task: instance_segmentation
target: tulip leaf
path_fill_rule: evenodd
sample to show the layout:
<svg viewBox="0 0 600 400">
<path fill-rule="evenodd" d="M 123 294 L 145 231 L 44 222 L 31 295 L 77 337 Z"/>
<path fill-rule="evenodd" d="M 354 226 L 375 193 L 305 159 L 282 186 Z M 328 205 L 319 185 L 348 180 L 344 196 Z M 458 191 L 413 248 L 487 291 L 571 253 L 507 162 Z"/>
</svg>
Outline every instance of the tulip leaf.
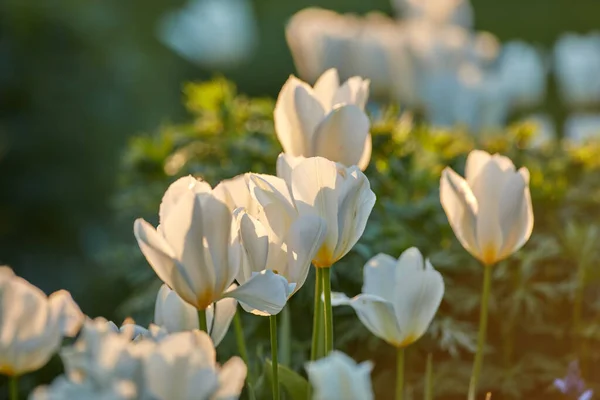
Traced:
<svg viewBox="0 0 600 400">
<path fill-rule="evenodd" d="M 307 380 L 298 373 L 283 365 L 279 364 L 278 367 L 279 378 L 280 384 L 288 395 L 291 400 L 306 400 L 309 388 L 309 384 Z M 272 380 L 272 365 L 271 360 L 265 360 L 265 369 L 269 382 Z"/>
</svg>

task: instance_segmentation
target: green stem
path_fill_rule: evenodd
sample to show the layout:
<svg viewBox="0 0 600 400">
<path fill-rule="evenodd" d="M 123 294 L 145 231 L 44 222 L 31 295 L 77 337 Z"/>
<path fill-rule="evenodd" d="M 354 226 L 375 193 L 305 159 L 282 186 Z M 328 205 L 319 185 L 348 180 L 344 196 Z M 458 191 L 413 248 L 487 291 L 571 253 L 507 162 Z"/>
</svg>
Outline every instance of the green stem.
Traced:
<svg viewBox="0 0 600 400">
<path fill-rule="evenodd" d="M 480 315 L 477 348 L 469 387 L 468 400 L 475 400 L 476 396 L 478 383 L 482 367 L 486 336 L 488 313 L 488 305 L 491 287 L 492 270 L 492 266 L 485 265 L 484 268 L 484 277 L 482 298 L 480 308 Z"/>
<path fill-rule="evenodd" d="M 279 350 L 280 356 L 280 364 L 285 366 L 289 366 L 291 362 L 291 317 L 289 307 L 283 307 L 281 314 L 281 322 L 279 330 L 280 338 L 280 346 Z"/>
<path fill-rule="evenodd" d="M 322 285 L 322 277 L 321 268 L 315 268 L 316 277 L 315 284 L 314 303 L 313 326 L 312 338 L 311 353 L 311 361 L 315 361 L 319 358 L 320 340 L 320 333 L 322 329 L 323 319 L 323 302 L 321 301 Z"/>
<path fill-rule="evenodd" d="M 432 357 L 433 357 L 432 353 L 429 353 L 427 358 L 426 371 L 425 392 L 424 396 L 424 400 L 433 400 L 433 362 Z"/>
<path fill-rule="evenodd" d="M 241 319 L 239 312 L 235 312 L 233 321 L 238 351 L 242 359 L 246 365 L 248 370 L 246 382 L 249 396 L 250 400 L 254 400 L 256 398 L 252 387 L 251 382 L 254 382 L 253 375 L 253 370 L 250 365 L 248 355 L 242 324 Z"/>
<path fill-rule="evenodd" d="M 397 358 L 396 381 L 396 395 L 395 400 L 402 400 L 404 393 L 404 362 L 405 354 L 403 346 L 397 349 Z"/>
<path fill-rule="evenodd" d="M 14 377 L 9 378 L 9 400 L 18 400 L 18 396 L 19 392 L 18 387 L 18 377 L 14 376 Z"/>
<path fill-rule="evenodd" d="M 278 365 L 277 346 L 277 315 L 272 315 L 269 317 L 270 321 L 271 350 L 272 362 L 272 392 L 274 400 L 279 400 L 280 396 L 279 395 Z"/>
<path fill-rule="evenodd" d="M 324 301 L 324 308 L 325 332 L 325 352 L 327 356 L 333 350 L 333 321 L 331 299 L 331 282 L 330 278 L 331 268 L 321 268 L 323 269 L 322 273 Z"/>
<path fill-rule="evenodd" d="M 198 310 L 199 329 L 204 332 L 208 333 L 207 321 L 206 316 L 206 310 Z"/>
</svg>

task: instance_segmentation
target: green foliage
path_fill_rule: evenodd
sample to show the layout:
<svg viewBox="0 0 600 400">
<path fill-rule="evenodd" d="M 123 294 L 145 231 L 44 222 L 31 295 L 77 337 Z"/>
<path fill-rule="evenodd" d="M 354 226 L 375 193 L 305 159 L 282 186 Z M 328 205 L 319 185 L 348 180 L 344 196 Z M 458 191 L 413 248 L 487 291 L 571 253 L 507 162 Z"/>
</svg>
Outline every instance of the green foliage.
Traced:
<svg viewBox="0 0 600 400">
<path fill-rule="evenodd" d="M 476 337 L 483 268 L 462 248 L 454 236 L 439 202 L 439 180 L 442 169 L 449 165 L 462 174 L 467 153 L 475 147 L 507 155 L 518 165 L 530 169 L 535 222 L 532 238 L 520 252 L 494 267 L 487 348 L 481 388 L 495 393 L 494 398 L 552 398 L 551 381 L 563 374 L 570 359 L 579 358 L 587 381 L 600 381 L 600 371 L 591 368 L 600 358 L 600 298 L 598 287 L 600 276 L 593 260 L 597 261 L 600 187 L 600 145 L 594 143 L 578 146 L 551 143 L 534 148 L 535 133 L 527 126 L 512 126 L 507 131 L 473 136 L 463 131 L 436 130 L 414 122 L 391 107 L 380 111 L 372 123 L 373 154 L 369 168 L 365 172 L 378 199 L 364 234 L 354 250 L 333 267 L 332 288 L 353 296 L 361 291 L 363 264 L 380 251 L 396 257 L 409 246 L 418 246 L 444 276 L 447 294 L 428 334 L 407 351 L 407 392 L 418 398 L 423 396 L 427 355 L 432 352 L 436 398 L 463 398 L 468 384 Z M 133 138 L 125 155 L 118 194 L 113 203 L 120 218 L 127 223 L 140 216 L 155 222 L 161 196 L 169 184 L 181 175 L 194 174 L 214 185 L 221 180 L 249 171 L 274 174 L 276 157 L 281 150 L 274 133 L 272 120 L 273 100 L 238 96 L 232 83 L 219 79 L 206 83 L 187 85 L 185 104 L 192 117 L 188 123 L 161 127 L 156 133 Z M 391 398 L 394 385 L 395 354 L 388 345 L 371 335 L 358 320 L 350 308 L 336 308 L 335 313 L 335 346 L 361 361 L 369 358 L 375 362 L 373 382 L 377 398 Z M 314 270 L 305 287 L 290 301 L 293 338 L 291 367 L 301 374 L 309 353 Z M 158 280 L 132 243 L 126 273 L 138 290 L 120 310 L 143 321 L 151 314 Z M 249 345 L 252 368 L 259 365 L 268 349 L 268 319 L 243 314 L 246 339 Z M 225 359 L 236 352 L 232 331 L 219 348 L 219 356 Z M 110 262 L 116 266 L 126 250 L 119 249 L 121 256 Z"/>
</svg>

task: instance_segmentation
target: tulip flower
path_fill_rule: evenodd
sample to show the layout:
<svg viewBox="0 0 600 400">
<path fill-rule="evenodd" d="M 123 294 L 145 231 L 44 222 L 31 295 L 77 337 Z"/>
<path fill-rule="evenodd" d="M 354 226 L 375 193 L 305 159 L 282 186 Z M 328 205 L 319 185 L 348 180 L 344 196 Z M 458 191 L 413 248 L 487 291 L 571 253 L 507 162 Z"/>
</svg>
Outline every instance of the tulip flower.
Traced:
<svg viewBox="0 0 600 400">
<path fill-rule="evenodd" d="M 524 167 L 516 171 L 513 162 L 506 157 L 497 154 L 491 155 L 484 151 L 474 150 L 468 156 L 465 169 L 465 180 L 449 168 L 443 170 L 440 185 L 440 200 L 453 231 L 464 248 L 485 265 L 480 316 L 480 322 L 477 348 L 469 390 L 469 400 L 476 399 L 477 386 L 482 365 L 487 323 L 487 311 L 491 285 L 491 266 L 520 249 L 530 237 L 534 221 L 529 186 L 529 171 Z"/>
<path fill-rule="evenodd" d="M 361 294 L 351 299 L 343 294 L 335 294 L 332 301 L 333 305 L 348 305 L 353 307 L 362 323 L 375 335 L 397 348 L 398 360 L 397 400 L 403 396 L 403 386 L 404 348 L 418 340 L 426 331 L 439 307 L 444 293 L 444 284 L 441 274 L 433 268 L 429 260 L 424 260 L 419 250 L 413 247 L 404 251 L 398 260 L 386 254 L 378 254 L 367 262 L 364 269 L 364 283 Z"/>
<path fill-rule="evenodd" d="M 371 137 L 369 133 L 370 123 L 364 109 L 368 96 L 369 81 L 358 77 L 353 77 L 340 86 L 337 70 L 331 69 L 323 73 L 313 88 L 292 75 L 284 85 L 278 97 L 274 112 L 274 120 L 276 133 L 285 153 L 294 157 L 302 156 L 306 157 L 321 156 L 348 166 L 357 165 L 363 170 L 368 166 L 371 154 Z"/>
<path fill-rule="evenodd" d="M 47 297 L 42 291 L 25 280 L 16 276 L 10 268 L 0 266 L 0 374 L 9 376 L 14 379 L 20 375 L 34 371 L 44 366 L 58 349 L 64 336 L 74 336 L 83 322 L 84 316 L 67 291 L 60 290 Z"/>
<path fill-rule="evenodd" d="M 190 177 L 184 177 L 173 183 L 164 195 L 159 214 L 160 224 L 156 229 L 143 219 L 135 220 L 134 232 L 141 250 L 159 278 L 180 296 L 185 301 L 202 313 L 214 303 L 224 298 L 234 298 L 252 308 L 264 313 L 277 314 L 286 303 L 288 287 L 287 280 L 271 271 L 253 274 L 248 281 L 238 287 L 231 286 L 238 273 L 242 257 L 240 246 L 235 244 L 239 241 L 232 228 L 232 215 L 226 204 L 215 195 L 207 183 Z"/>
<path fill-rule="evenodd" d="M 199 329 L 198 313 L 194 307 L 184 301 L 172 290 L 164 283 L 158 293 L 155 305 L 154 321 L 157 325 L 165 328 L 168 333 L 173 333 Z M 218 346 L 224 337 L 228 330 L 237 308 L 237 301 L 232 298 L 225 298 L 215 303 L 207 308 L 206 313 L 206 323 L 209 334 L 215 346 Z"/>
<path fill-rule="evenodd" d="M 197 331 L 175 333 L 157 344 L 155 348 L 144 357 L 144 377 L 149 392 L 158 400 L 183 399 L 198 399 L 202 400 L 219 399 L 238 399 L 241 393 L 247 373 L 247 367 L 239 357 L 234 357 L 229 360 L 220 368 L 216 363 L 216 353 L 210 338 L 205 332 Z"/>
<path fill-rule="evenodd" d="M 485 265 L 492 265 L 514 253 L 526 243 L 533 229 L 533 214 L 529 186 L 529 171 L 524 167 L 516 171 L 511 159 L 497 154 L 491 155 L 481 150 L 473 150 L 467 158 L 465 180 L 449 168 L 443 169 L 440 187 L 440 200 L 454 233 L 464 248 Z"/>
<path fill-rule="evenodd" d="M 333 351 L 329 356 L 314 362 L 307 363 L 306 368 L 310 382 L 313 387 L 313 400 L 370 400 L 374 399 L 370 376 L 373 367 L 372 363 L 368 361 L 358 364 L 344 353 L 337 351 Z"/>
<path fill-rule="evenodd" d="M 433 268 L 429 260 L 424 260 L 419 250 L 413 247 L 406 250 L 397 260 L 387 254 L 379 254 L 369 260 L 364 267 L 364 282 L 361 294 L 351 299 L 340 293 L 335 293 L 332 301 L 334 306 L 348 305 L 353 307 L 362 323 L 376 336 L 397 348 L 403 348 L 415 342 L 425 333 L 435 314 L 441 302 L 444 292 L 444 284 L 441 274 Z"/>
<path fill-rule="evenodd" d="M 348 168 L 321 157 L 314 157 L 301 160 L 294 166 L 289 168 L 289 177 L 286 187 L 280 179 L 277 186 L 259 177 L 252 177 L 254 195 L 263 206 L 280 207 L 278 213 L 282 215 L 317 216 L 325 220 L 327 228 L 325 238 L 313 259 L 313 264 L 317 269 L 315 301 L 316 310 L 314 315 L 319 315 L 321 284 L 325 294 L 326 348 L 329 352 L 333 347 L 330 295 L 330 267 L 350 251 L 363 233 L 368 218 L 375 202 L 375 194 L 371 191 L 368 179 L 355 165 Z M 313 329 L 313 344 L 315 341 L 321 319 L 315 316 L 315 325 Z"/>
<path fill-rule="evenodd" d="M 142 337 L 137 340 L 132 340 L 133 330 L 114 331 L 113 324 L 103 319 L 87 321 L 81 335 L 75 344 L 64 349 L 61 355 L 65 366 L 66 374 L 58 378 L 49 386 L 38 387 L 30 397 L 34 400 L 58 399 L 125 400 L 140 400 L 195 399 L 204 400 L 227 399 L 237 399 L 240 394 L 246 374 L 246 365 L 237 357 L 232 358 L 221 367 L 215 363 L 215 350 L 208 334 L 197 330 L 175 333 L 156 341 Z"/>
</svg>

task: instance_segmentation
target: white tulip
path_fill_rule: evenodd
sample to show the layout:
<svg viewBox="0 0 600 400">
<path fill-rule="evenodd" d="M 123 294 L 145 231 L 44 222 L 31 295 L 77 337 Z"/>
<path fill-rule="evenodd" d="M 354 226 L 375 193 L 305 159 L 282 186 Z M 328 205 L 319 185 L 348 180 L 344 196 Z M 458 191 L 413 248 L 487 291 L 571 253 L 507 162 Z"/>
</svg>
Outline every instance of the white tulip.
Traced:
<svg viewBox="0 0 600 400">
<path fill-rule="evenodd" d="M 454 233 L 464 248 L 485 265 L 491 265 L 509 256 L 523 246 L 531 235 L 534 221 L 529 186 L 529 171 L 524 167 L 516 171 L 513 163 L 509 158 L 497 154 L 491 155 L 484 151 L 474 150 L 468 156 L 465 169 L 465 180 L 448 167 L 443 170 L 440 185 L 440 200 Z"/>
<path fill-rule="evenodd" d="M 304 283 L 309 272 L 311 262 L 324 241 L 327 229 L 326 221 L 318 215 L 300 215 L 296 209 L 288 191 L 286 183 L 282 178 L 266 175 L 250 174 L 248 183 L 256 202 L 260 208 L 260 212 L 253 214 L 242 208 L 237 209 L 235 213 L 241 243 L 247 256 L 237 279 L 242 284 L 251 278 L 252 274 L 265 270 L 274 270 L 280 275 L 286 278 L 290 285 L 289 296 L 298 291 Z"/>
<path fill-rule="evenodd" d="M 66 372 L 49 386 L 39 388 L 31 395 L 34 400 L 90 399 L 95 400 L 148 400 L 189 399 L 208 400 L 235 399 L 239 397 L 246 374 L 246 367 L 239 357 L 234 357 L 221 367 L 216 364 L 214 348 L 209 336 L 205 333 L 197 330 L 177 333 L 168 335 L 158 342 L 143 337 L 133 340 L 133 329 L 115 330 L 115 325 L 103 319 L 87 321 L 81 335 L 74 345 L 63 349 L 62 356 Z"/>
<path fill-rule="evenodd" d="M 433 268 L 429 260 L 424 260 L 418 249 L 413 247 L 402 253 L 398 260 L 386 254 L 379 254 L 368 261 L 364 268 L 364 283 L 361 294 L 351 299 L 340 293 L 335 293 L 332 297 L 332 306 L 348 305 L 353 307 L 362 323 L 375 335 L 395 347 L 402 348 L 414 343 L 425 333 L 440 305 L 444 292 L 444 284 L 441 274 Z"/>
<path fill-rule="evenodd" d="M 241 251 L 233 226 L 232 215 L 226 204 L 215 195 L 208 184 L 188 176 L 178 180 L 171 185 L 165 194 L 160 209 L 160 225 L 156 229 L 143 219 L 135 220 L 134 233 L 142 252 L 161 280 L 171 288 L 184 300 L 199 310 L 206 310 L 214 303 L 224 298 L 234 298 L 252 308 L 270 314 L 277 314 L 286 303 L 288 287 L 287 280 L 270 271 L 254 274 L 245 284 L 235 288 L 231 286 L 238 273 L 242 259 Z"/>
<path fill-rule="evenodd" d="M 144 375 L 147 388 L 153 399 L 161 400 L 182 399 L 214 400 L 237 399 L 241 393 L 247 373 L 247 367 L 239 357 L 234 357 L 229 360 L 220 368 L 216 363 L 216 353 L 210 338 L 206 333 L 197 330 L 173 334 L 162 341 L 144 355 Z"/>
<path fill-rule="evenodd" d="M 308 157 L 321 156 L 348 166 L 357 165 L 364 170 L 369 164 L 371 151 L 370 122 L 364 110 L 369 90 L 369 81 L 358 77 L 353 77 L 340 86 L 337 70 L 329 68 L 317 81 L 313 87 L 293 76 L 289 78 L 280 91 L 274 111 L 274 120 L 276 133 L 285 153 L 295 157 L 300 156 Z"/>
<path fill-rule="evenodd" d="M 0 375 L 16 376 L 36 370 L 44 366 L 60 346 L 63 336 L 74 336 L 83 322 L 84 316 L 67 291 L 60 290 L 47 297 L 42 291 L 25 280 L 16 276 L 9 267 L 0 267 Z"/>
<path fill-rule="evenodd" d="M 165 328 L 168 333 L 173 333 L 199 329 L 198 316 L 197 310 L 192 306 L 184 301 L 172 290 L 164 283 L 158 293 L 155 305 L 154 323 Z M 221 342 L 228 330 L 237 308 L 237 301 L 232 298 L 225 298 L 213 304 L 206 309 L 206 316 L 208 332 L 216 347 Z"/>
<path fill-rule="evenodd" d="M 314 390 L 312 400 L 370 400 L 374 399 L 370 375 L 374 365 L 368 361 L 358 364 L 344 353 L 337 351 L 333 351 L 326 357 L 318 360 L 318 361 L 307 363 L 306 368 L 310 382 Z"/>
<path fill-rule="evenodd" d="M 293 167 L 289 167 L 289 179 L 286 183 L 290 191 L 280 179 L 276 185 L 271 184 L 274 180 L 269 181 L 258 176 L 252 177 L 254 195 L 263 206 L 277 207 L 279 213 L 285 215 L 298 215 L 301 219 L 306 216 L 321 217 L 326 223 L 326 234 L 323 242 L 313 259 L 313 264 L 317 267 L 329 267 L 348 253 L 362 235 L 376 198 L 365 175 L 355 166 L 348 168 L 321 157 L 314 157 L 301 160 Z"/>
</svg>

